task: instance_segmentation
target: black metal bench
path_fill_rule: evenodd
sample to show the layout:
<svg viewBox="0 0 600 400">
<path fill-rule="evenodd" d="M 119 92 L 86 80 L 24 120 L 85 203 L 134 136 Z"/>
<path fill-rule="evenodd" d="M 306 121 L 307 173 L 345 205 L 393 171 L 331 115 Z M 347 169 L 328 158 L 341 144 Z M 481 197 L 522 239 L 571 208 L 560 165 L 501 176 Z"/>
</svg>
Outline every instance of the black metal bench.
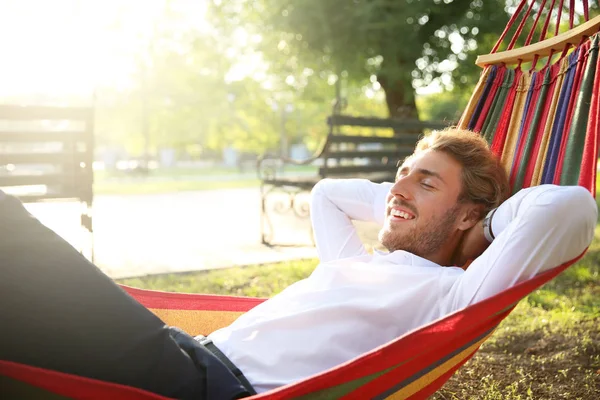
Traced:
<svg viewBox="0 0 600 400">
<path fill-rule="evenodd" d="M 428 130 L 443 129 L 451 123 L 357 117 L 342 115 L 331 115 L 327 120 L 329 131 L 324 144 L 315 156 L 301 161 L 279 156 L 265 155 L 259 158 L 257 167 L 261 185 L 261 239 L 264 244 L 273 244 L 273 224 L 270 217 L 267 199 L 270 194 L 276 192 L 288 194 L 287 204 L 277 203 L 272 211 L 282 213 L 291 210 L 300 218 L 309 217 L 309 207 L 307 202 L 298 202 L 296 198 L 298 193 L 310 191 L 317 182 L 324 178 L 364 178 L 376 182 L 394 181 L 398 163 L 413 152 L 416 143 L 422 133 Z M 291 176 L 282 174 L 283 166 L 287 164 L 292 165 L 319 165 L 317 174 L 312 176 Z M 383 133 L 387 136 L 375 135 L 355 135 L 342 132 L 347 127 L 371 128 L 372 133 Z"/>
<path fill-rule="evenodd" d="M 25 107 L 9 105 L 0 105 L 0 188 L 18 197 L 24 202 L 35 202 L 51 200 L 77 201 L 82 203 L 80 218 L 81 226 L 92 235 L 93 230 L 92 219 L 93 185 L 93 151 L 94 147 L 93 124 L 93 108 L 37 107 Z M 93 239 L 91 245 L 91 256 L 93 259 Z"/>
</svg>

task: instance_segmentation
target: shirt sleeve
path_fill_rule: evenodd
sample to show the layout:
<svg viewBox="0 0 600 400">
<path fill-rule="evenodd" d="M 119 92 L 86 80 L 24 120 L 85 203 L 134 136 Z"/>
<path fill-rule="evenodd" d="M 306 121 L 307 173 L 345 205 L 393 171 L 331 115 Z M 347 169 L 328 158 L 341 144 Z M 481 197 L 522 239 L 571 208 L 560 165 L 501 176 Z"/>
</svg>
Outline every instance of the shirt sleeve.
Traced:
<svg viewBox="0 0 600 400">
<path fill-rule="evenodd" d="M 493 216 L 491 228 L 496 238 L 484 253 L 473 262 L 452 288 L 453 305 L 456 310 L 494 295 L 520 282 L 531 278 L 537 274 L 571 260 L 580 255 L 592 241 L 597 220 L 597 205 L 590 193 L 584 188 L 576 186 L 566 187 L 551 185 L 543 185 L 522 190 L 501 205 Z"/>
<path fill-rule="evenodd" d="M 363 255 L 367 254 L 351 220 L 374 222 L 383 225 L 385 214 L 386 198 L 392 183 L 376 184 L 364 179 L 323 179 L 314 186 L 311 195 L 311 218 L 317 250 L 321 262 L 325 262 L 338 259 Z"/>
</svg>

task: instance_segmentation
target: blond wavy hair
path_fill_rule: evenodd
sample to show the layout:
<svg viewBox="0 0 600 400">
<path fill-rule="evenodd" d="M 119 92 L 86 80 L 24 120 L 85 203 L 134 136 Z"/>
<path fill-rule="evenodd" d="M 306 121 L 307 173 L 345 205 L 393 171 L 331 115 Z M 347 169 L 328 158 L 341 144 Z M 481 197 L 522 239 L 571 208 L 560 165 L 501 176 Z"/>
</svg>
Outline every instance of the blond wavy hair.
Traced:
<svg viewBox="0 0 600 400">
<path fill-rule="evenodd" d="M 498 158 L 491 151 L 487 142 L 478 134 L 471 131 L 455 128 L 448 128 L 441 131 L 435 131 L 419 140 L 416 146 L 414 154 L 427 150 L 431 150 L 444 152 L 462 165 L 462 190 L 458 201 L 468 201 L 483 205 L 482 217 L 492 209 L 497 207 L 510 196 L 510 189 L 507 175 Z"/>
</svg>

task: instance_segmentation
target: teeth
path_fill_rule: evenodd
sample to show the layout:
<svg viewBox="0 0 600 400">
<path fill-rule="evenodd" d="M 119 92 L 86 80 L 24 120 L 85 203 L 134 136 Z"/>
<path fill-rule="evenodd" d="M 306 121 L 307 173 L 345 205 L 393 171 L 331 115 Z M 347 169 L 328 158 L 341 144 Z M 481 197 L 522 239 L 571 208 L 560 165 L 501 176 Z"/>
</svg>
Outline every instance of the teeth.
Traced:
<svg viewBox="0 0 600 400">
<path fill-rule="evenodd" d="M 391 211 L 391 215 L 405 219 L 412 219 L 412 216 L 402 211 L 401 211 L 393 209 Z"/>
</svg>

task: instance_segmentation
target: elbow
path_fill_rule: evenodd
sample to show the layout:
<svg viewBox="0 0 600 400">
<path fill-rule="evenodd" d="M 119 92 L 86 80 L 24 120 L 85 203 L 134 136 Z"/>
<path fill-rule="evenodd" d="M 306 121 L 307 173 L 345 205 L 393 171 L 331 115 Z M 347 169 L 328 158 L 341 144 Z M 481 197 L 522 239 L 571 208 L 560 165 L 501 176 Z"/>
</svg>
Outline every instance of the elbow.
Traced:
<svg viewBox="0 0 600 400">
<path fill-rule="evenodd" d="M 317 182 L 312 188 L 310 197 L 311 209 L 313 208 L 318 201 L 317 200 L 323 197 L 327 197 L 328 188 L 331 184 L 332 179 L 326 178 Z"/>
<path fill-rule="evenodd" d="M 598 207 L 595 199 L 587 189 L 578 186 L 576 189 L 577 194 L 576 199 L 577 204 L 573 206 L 581 210 L 580 220 L 578 222 L 581 228 L 587 235 L 585 239 L 586 244 L 586 248 L 590 245 L 594 237 L 596 227 L 598 220 Z"/>
<path fill-rule="evenodd" d="M 567 237 L 571 238 L 573 247 L 574 257 L 580 255 L 590 244 L 593 240 L 598 217 L 598 209 L 597 204 L 594 198 L 588 190 L 580 186 L 573 186 L 569 187 L 562 187 L 561 193 L 557 206 L 556 214 L 560 219 L 564 221 Z"/>
<path fill-rule="evenodd" d="M 313 187 L 311 191 L 311 196 L 319 195 L 324 193 L 326 190 L 329 183 L 332 179 L 328 178 L 324 178 L 317 182 Z"/>
</svg>

